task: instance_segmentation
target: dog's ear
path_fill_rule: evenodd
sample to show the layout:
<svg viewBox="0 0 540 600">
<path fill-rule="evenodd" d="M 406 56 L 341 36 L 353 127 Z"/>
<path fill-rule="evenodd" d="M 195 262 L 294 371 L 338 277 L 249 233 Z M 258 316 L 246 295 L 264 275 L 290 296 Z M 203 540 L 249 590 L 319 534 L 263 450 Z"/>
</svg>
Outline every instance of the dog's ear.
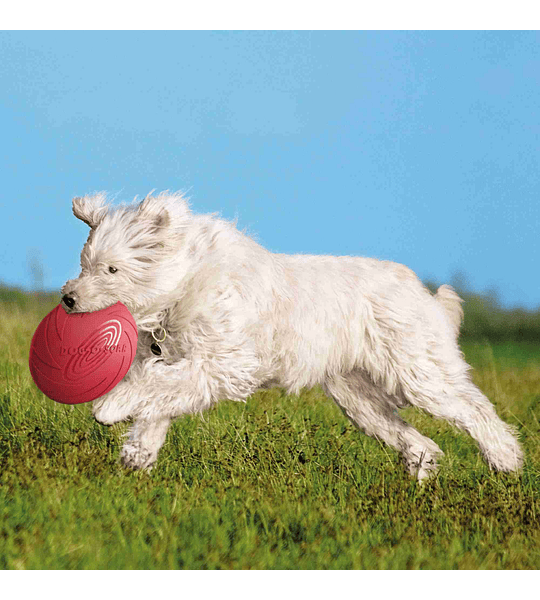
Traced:
<svg viewBox="0 0 540 600">
<path fill-rule="evenodd" d="M 138 211 L 140 217 L 150 221 L 157 230 L 163 230 L 167 228 L 172 224 L 178 225 L 182 223 L 189 212 L 189 209 L 186 201 L 181 194 L 170 194 L 167 192 L 163 192 L 156 197 L 149 195 L 139 204 Z"/>
<path fill-rule="evenodd" d="M 154 227 L 159 230 L 167 227 L 170 222 L 170 216 L 166 204 L 159 199 L 148 195 L 140 204 L 138 208 L 139 216 L 151 222 Z"/>
<path fill-rule="evenodd" d="M 76 217 L 84 222 L 93 229 L 97 227 L 109 210 L 106 204 L 106 198 L 104 193 L 98 193 L 91 196 L 80 197 L 76 197 L 72 199 L 73 212 Z"/>
</svg>

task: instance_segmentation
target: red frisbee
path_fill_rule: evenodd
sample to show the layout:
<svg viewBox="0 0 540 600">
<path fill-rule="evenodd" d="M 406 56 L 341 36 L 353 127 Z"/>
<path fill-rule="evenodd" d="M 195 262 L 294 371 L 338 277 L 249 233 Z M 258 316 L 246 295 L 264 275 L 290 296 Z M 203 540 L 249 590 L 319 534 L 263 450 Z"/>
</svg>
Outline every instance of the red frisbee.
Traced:
<svg viewBox="0 0 540 600">
<path fill-rule="evenodd" d="M 92 401 L 110 391 L 121 381 L 128 371 L 136 354 L 138 334 L 134 318 L 124 304 L 119 302 L 109 307 L 95 312 L 67 314 L 60 304 L 52 310 L 40 323 L 33 337 L 30 348 L 29 363 L 31 375 L 38 388 L 51 399 L 64 404 L 77 404 Z"/>
</svg>

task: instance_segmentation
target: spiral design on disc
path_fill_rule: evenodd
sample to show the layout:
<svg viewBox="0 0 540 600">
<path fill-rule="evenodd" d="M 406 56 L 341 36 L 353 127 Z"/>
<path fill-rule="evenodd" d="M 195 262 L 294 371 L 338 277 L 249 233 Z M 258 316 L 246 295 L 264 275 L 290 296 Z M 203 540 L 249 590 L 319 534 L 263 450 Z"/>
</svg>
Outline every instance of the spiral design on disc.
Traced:
<svg viewBox="0 0 540 600">
<path fill-rule="evenodd" d="M 67 363 L 64 369 L 64 379 L 70 381 L 77 380 L 87 375 L 100 367 L 106 362 L 117 349 L 122 333 L 122 326 L 120 321 L 114 319 L 103 323 L 99 329 L 91 334 L 81 343 Z"/>
</svg>

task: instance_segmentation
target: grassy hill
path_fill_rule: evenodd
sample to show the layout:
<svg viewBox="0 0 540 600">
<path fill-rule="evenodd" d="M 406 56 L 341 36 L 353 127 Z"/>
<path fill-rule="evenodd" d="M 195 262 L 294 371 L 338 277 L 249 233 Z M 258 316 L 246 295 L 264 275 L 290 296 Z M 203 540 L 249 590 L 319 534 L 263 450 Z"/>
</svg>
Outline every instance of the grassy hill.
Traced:
<svg viewBox="0 0 540 600">
<path fill-rule="evenodd" d="M 14 290 L 3 290 L 0 302 L 0 536 L 0 569 L 540 569 L 540 344 L 509 341 L 487 343 L 485 337 L 464 339 L 462 346 L 479 387 L 488 395 L 502 418 L 518 427 L 527 458 L 522 474 L 501 474 L 490 471 L 470 437 L 415 409 L 406 409 L 402 415 L 443 449 L 446 454 L 438 475 L 421 487 L 403 470 L 397 453 L 360 433 L 317 388 L 292 398 L 278 389 L 257 393 L 245 404 L 224 402 L 202 416 L 187 416 L 174 423 L 154 469 L 150 473 L 126 471 L 117 460 L 127 425 L 101 426 L 92 419 L 91 404 L 68 406 L 49 401 L 33 384 L 27 367 L 30 339 L 41 318 L 58 303 L 59 295 L 30 295 Z M 475 331 L 501 331 L 503 325 L 494 318 L 488 328 Z"/>
</svg>

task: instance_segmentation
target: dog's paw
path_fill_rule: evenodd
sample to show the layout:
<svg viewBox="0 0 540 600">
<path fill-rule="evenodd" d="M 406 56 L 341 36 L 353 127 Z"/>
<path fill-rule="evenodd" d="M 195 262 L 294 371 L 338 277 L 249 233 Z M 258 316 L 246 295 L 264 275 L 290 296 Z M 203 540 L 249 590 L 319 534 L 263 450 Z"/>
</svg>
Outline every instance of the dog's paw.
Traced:
<svg viewBox="0 0 540 600">
<path fill-rule="evenodd" d="M 126 442 L 121 451 L 120 456 L 121 462 L 125 467 L 136 470 L 146 469 L 146 470 L 150 471 L 156 459 L 156 454 L 145 447 L 141 442 L 136 441 Z"/>
<path fill-rule="evenodd" d="M 99 412 L 94 412 L 93 415 L 95 419 L 99 424 L 108 426 L 113 425 L 119 422 L 121 422 L 121 419 L 116 419 L 106 414 L 103 414 Z"/>
<path fill-rule="evenodd" d="M 439 450 L 434 452 L 426 448 L 419 451 L 417 450 L 414 455 L 404 456 L 404 462 L 406 467 L 411 475 L 417 478 L 420 483 L 433 476 L 438 471 L 438 458 L 442 456 L 443 452 Z"/>
<path fill-rule="evenodd" d="M 132 411 L 132 409 L 117 402 L 113 402 L 105 397 L 95 402 L 92 410 L 93 415 L 97 422 L 103 425 L 112 425 L 126 420 L 130 418 Z"/>
</svg>

